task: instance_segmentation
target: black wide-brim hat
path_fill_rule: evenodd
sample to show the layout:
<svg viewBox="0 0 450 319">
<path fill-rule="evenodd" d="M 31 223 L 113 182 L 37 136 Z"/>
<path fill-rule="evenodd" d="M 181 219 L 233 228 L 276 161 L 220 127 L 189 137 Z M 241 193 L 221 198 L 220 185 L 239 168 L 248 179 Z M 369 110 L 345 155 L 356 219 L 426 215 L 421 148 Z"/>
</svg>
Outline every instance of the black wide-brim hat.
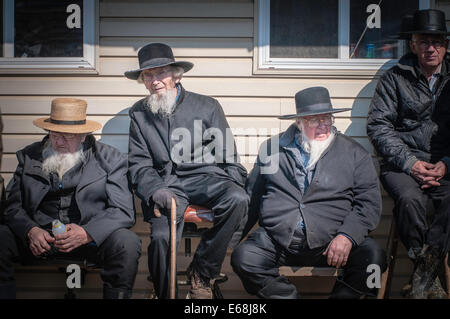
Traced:
<svg viewBox="0 0 450 319">
<path fill-rule="evenodd" d="M 418 10 L 414 13 L 413 20 L 412 29 L 404 34 L 435 34 L 448 35 L 445 17 L 445 13 L 439 10 L 433 9 L 429 9 L 425 10 Z"/>
<path fill-rule="evenodd" d="M 328 90 L 323 87 L 312 87 L 300 91 L 296 93 L 295 97 L 296 107 L 297 114 L 292 114 L 280 116 L 279 119 L 290 119 L 307 116 L 342 112 L 347 111 L 352 109 L 350 108 L 333 108 L 331 102 L 330 96 Z"/>
<path fill-rule="evenodd" d="M 135 70 L 127 71 L 124 74 L 127 78 L 135 80 L 139 78 L 141 72 L 144 70 L 172 65 L 181 67 L 186 72 L 192 69 L 193 63 L 185 61 L 175 61 L 172 50 L 168 45 L 161 43 L 150 43 L 140 49 L 138 53 L 139 65 L 139 69 Z"/>
<path fill-rule="evenodd" d="M 401 24 L 400 31 L 399 33 L 395 35 L 390 36 L 388 37 L 392 39 L 405 40 L 410 40 L 412 35 L 408 32 L 413 29 L 413 15 L 405 15 L 402 19 Z"/>
</svg>

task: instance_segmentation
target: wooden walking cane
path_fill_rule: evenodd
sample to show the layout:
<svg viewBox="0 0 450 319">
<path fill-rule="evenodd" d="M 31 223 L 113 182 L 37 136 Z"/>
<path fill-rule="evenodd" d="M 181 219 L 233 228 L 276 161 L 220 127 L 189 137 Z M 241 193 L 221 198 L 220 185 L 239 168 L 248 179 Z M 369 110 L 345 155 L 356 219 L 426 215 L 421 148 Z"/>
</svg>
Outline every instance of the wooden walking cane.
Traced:
<svg viewBox="0 0 450 319">
<path fill-rule="evenodd" d="M 175 299 L 176 287 L 176 202 L 174 198 L 172 198 L 171 214 L 170 219 L 170 276 L 170 299 Z"/>
</svg>

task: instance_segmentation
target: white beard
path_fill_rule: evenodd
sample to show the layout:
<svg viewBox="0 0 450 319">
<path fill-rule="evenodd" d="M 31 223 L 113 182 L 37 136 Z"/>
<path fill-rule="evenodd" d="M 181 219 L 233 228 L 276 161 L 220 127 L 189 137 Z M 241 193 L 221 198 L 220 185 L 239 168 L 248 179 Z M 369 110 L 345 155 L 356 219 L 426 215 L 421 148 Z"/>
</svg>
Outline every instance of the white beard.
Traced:
<svg viewBox="0 0 450 319">
<path fill-rule="evenodd" d="M 169 117 L 175 109 L 175 105 L 177 93 L 177 90 L 169 90 L 164 93 L 160 94 L 152 94 L 148 96 L 145 102 L 147 106 L 154 115 L 158 114 L 164 117 Z"/>
<path fill-rule="evenodd" d="M 305 152 L 309 153 L 310 157 L 306 169 L 308 170 L 314 167 L 320 158 L 323 153 L 331 143 L 334 139 L 336 135 L 336 129 L 333 125 L 331 128 L 329 137 L 325 140 L 321 141 L 314 140 L 310 140 L 304 133 L 303 122 L 301 122 L 299 127 L 301 132 L 301 146 Z"/>
<path fill-rule="evenodd" d="M 49 140 L 44 146 L 42 153 L 43 157 L 42 169 L 44 173 L 48 175 L 51 173 L 57 173 L 60 180 L 65 173 L 73 167 L 81 162 L 85 162 L 85 156 L 82 148 L 74 153 L 59 153 L 53 150 L 53 149 Z"/>
</svg>

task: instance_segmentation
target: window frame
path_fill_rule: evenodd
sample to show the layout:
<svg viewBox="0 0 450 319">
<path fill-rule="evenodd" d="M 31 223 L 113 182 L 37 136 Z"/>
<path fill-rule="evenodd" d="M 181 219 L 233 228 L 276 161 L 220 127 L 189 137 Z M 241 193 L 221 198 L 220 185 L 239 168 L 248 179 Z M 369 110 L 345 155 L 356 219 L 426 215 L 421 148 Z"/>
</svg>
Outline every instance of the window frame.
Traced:
<svg viewBox="0 0 450 319">
<path fill-rule="evenodd" d="M 257 0 L 255 3 L 255 27 L 254 74 L 265 74 L 270 73 L 275 74 L 308 72 L 308 74 L 323 74 L 323 70 L 327 70 L 334 74 L 343 74 L 350 71 L 350 74 L 356 72 L 360 75 L 372 75 L 380 70 L 385 70 L 390 68 L 398 62 L 398 59 L 349 59 L 350 17 L 350 0 L 339 0 L 338 25 L 338 58 L 334 59 L 326 58 L 270 58 L 270 0 Z M 434 0 L 419 0 L 419 9 L 426 9 L 434 7 Z"/>
<path fill-rule="evenodd" d="M 14 57 L 14 0 L 3 0 L 3 55 L 0 59 L 0 74 L 28 74 L 32 73 L 49 74 L 63 74 L 84 73 L 99 74 L 97 69 L 98 63 L 98 0 L 83 0 L 82 20 L 83 22 L 83 57 L 40 57 L 26 58 Z"/>
</svg>

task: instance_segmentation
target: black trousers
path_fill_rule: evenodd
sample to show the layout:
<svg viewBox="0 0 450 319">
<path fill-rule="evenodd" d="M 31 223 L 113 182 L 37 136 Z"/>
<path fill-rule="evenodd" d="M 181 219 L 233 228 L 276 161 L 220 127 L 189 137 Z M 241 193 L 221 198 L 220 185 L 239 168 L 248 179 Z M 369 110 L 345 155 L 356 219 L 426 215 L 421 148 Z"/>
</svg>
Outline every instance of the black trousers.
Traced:
<svg viewBox="0 0 450 319">
<path fill-rule="evenodd" d="M 380 179 L 385 189 L 394 200 L 395 204 L 394 209 L 394 216 L 399 236 L 402 242 L 408 250 L 409 257 L 414 259 L 416 255 L 422 248 L 425 243 L 433 247 L 439 249 L 443 257 L 449 249 L 450 215 L 450 175 L 440 180 L 441 186 L 431 188 L 426 190 L 422 190 L 419 183 L 412 177 L 402 172 L 389 170 L 382 168 Z M 427 203 L 429 199 L 432 200 L 435 210 L 432 220 L 427 223 Z"/>
<path fill-rule="evenodd" d="M 327 263 L 327 256 L 322 255 L 328 246 L 312 249 L 295 247 L 295 251 L 285 249 L 272 240 L 263 227 L 259 227 L 243 242 L 232 252 L 231 262 L 233 269 L 240 278 L 247 292 L 261 298 L 276 299 L 294 299 L 298 297 L 296 286 L 279 274 L 278 267 L 283 266 L 307 266 L 330 267 Z M 351 250 L 347 263 L 343 268 L 344 272 L 343 278 L 338 278 L 330 297 L 335 298 L 358 298 L 364 295 L 376 295 L 377 289 L 367 287 L 367 278 L 373 272 L 367 272 L 367 267 L 372 264 L 379 265 L 381 274 L 386 268 L 385 253 L 373 239 L 367 237 L 362 243 Z"/>
<path fill-rule="evenodd" d="M 106 291 L 110 291 L 109 295 L 119 295 L 116 293 L 111 293 L 111 291 L 121 292 L 131 295 L 138 268 L 138 261 L 141 254 L 141 242 L 138 236 L 133 232 L 127 229 L 119 229 L 111 234 L 99 247 L 95 246 L 85 245 L 81 246 L 69 253 L 64 253 L 58 252 L 48 258 L 60 258 L 77 260 L 81 258 L 87 258 L 88 260 L 102 265 L 101 277 L 104 283 L 104 296 Z M 14 236 L 11 230 L 5 225 L 0 225 L 0 287 L 15 284 L 13 262 L 20 262 L 24 264 L 32 264 L 39 259 L 33 256 L 29 248 L 25 245 L 24 241 Z"/>
<path fill-rule="evenodd" d="M 241 230 L 248 210 L 249 198 L 244 189 L 229 179 L 210 175 L 198 175 L 192 177 L 180 178 L 184 192 L 180 192 L 177 188 L 172 190 L 177 197 L 177 248 L 180 242 L 184 223 L 184 211 L 189 204 L 197 204 L 212 209 L 214 216 L 213 227 L 204 232 L 193 258 L 192 265 L 196 271 L 206 278 L 218 278 L 228 247 L 234 246 L 237 242 L 235 234 Z M 167 211 L 160 218 L 152 217 L 149 221 L 151 226 L 150 243 L 148 247 L 148 266 L 158 298 L 169 298 L 170 294 L 169 286 L 170 270 L 170 225 Z"/>
</svg>

